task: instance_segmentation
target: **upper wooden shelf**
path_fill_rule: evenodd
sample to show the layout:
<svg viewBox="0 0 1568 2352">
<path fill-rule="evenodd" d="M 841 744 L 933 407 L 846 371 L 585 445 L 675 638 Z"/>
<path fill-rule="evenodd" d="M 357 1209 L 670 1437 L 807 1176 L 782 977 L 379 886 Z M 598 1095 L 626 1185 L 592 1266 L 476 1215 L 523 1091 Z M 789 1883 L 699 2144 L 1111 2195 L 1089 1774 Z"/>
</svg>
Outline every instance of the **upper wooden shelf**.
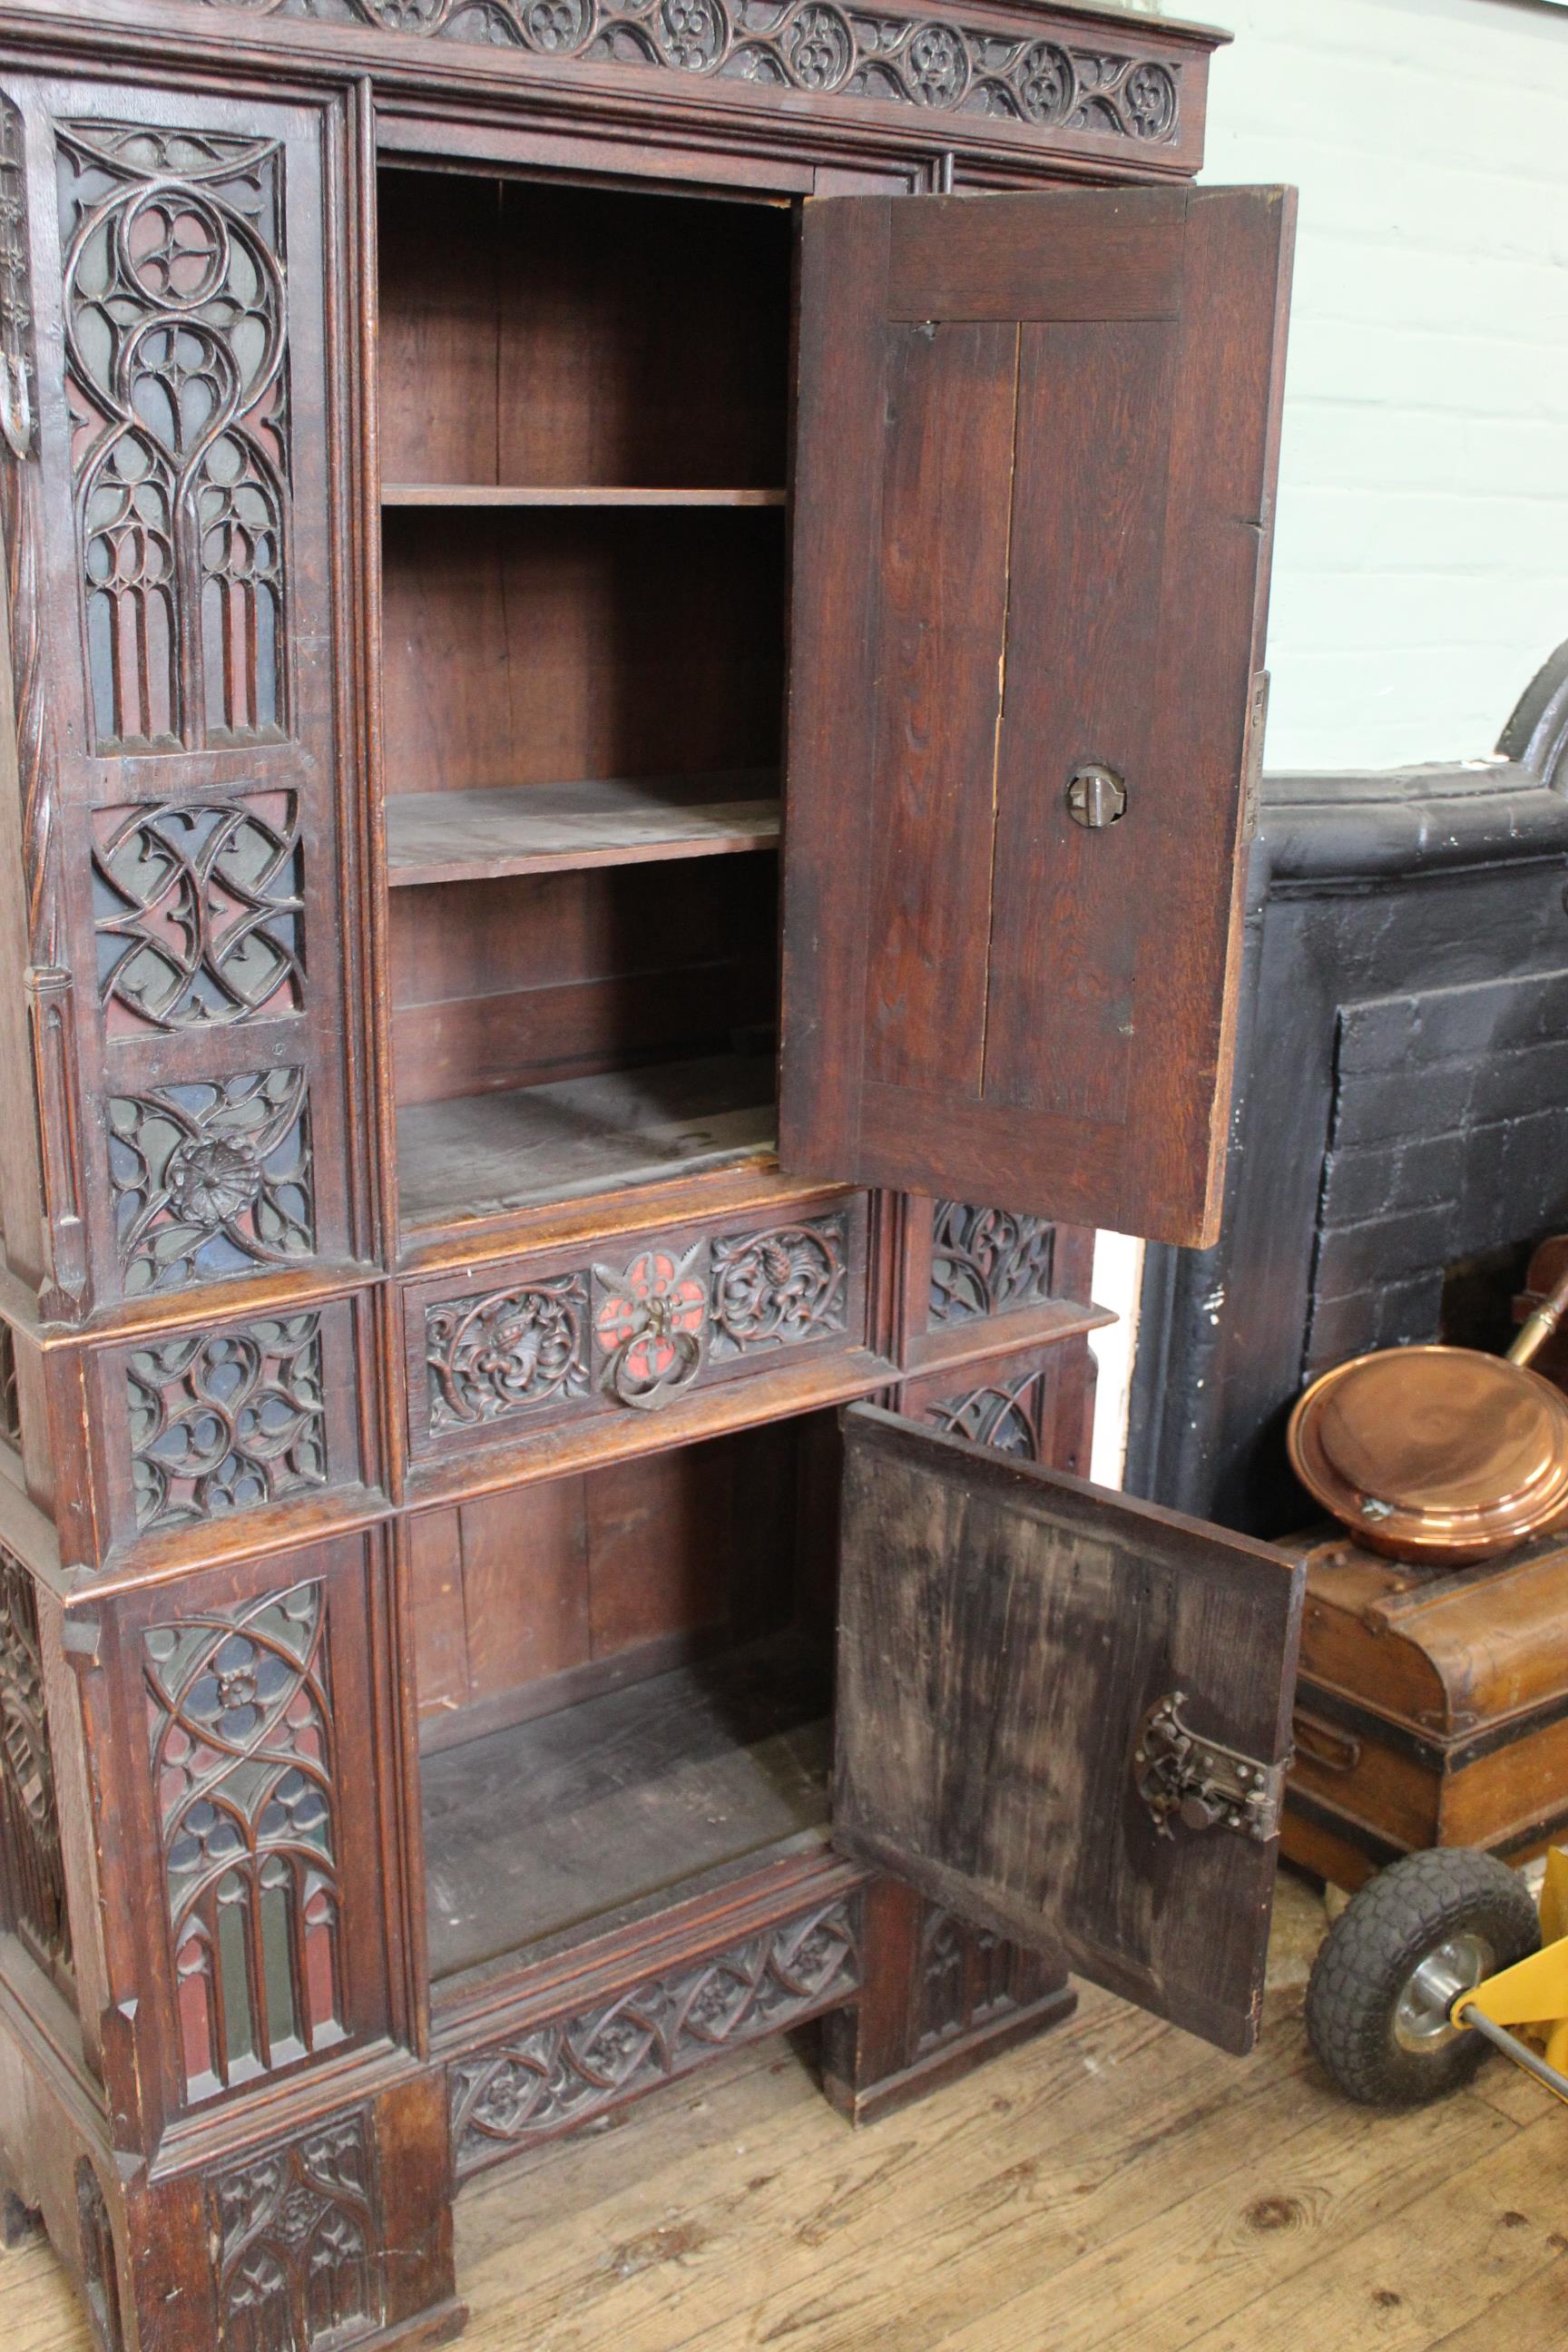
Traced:
<svg viewBox="0 0 1568 2352">
<path fill-rule="evenodd" d="M 774 845 L 781 832 L 777 774 L 770 770 L 744 770 L 689 778 L 616 780 L 393 795 L 386 802 L 387 881 L 395 887 L 756 851 Z"/>
<path fill-rule="evenodd" d="M 593 485 L 531 486 L 384 482 L 380 497 L 383 506 L 434 508 L 534 507 L 552 508 L 783 508 L 787 501 L 784 488 L 647 488 Z"/>
</svg>

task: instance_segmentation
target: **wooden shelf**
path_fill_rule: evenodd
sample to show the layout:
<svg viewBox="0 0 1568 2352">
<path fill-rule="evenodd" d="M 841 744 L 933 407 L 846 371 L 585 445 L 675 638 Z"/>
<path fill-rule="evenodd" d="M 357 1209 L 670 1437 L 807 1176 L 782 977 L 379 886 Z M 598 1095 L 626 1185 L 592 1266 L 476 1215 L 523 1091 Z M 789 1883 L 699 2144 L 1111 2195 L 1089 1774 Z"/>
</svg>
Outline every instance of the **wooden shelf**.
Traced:
<svg viewBox="0 0 1568 2352">
<path fill-rule="evenodd" d="M 399 1202 L 405 1226 L 437 1225 L 688 1174 L 773 1148 L 776 1127 L 773 1060 L 765 1057 L 724 1055 L 411 1106 L 397 1114 Z"/>
<path fill-rule="evenodd" d="M 783 508 L 788 500 L 784 488 L 645 487 L 584 485 L 552 486 L 423 483 L 383 483 L 380 499 L 384 507 L 414 508 Z"/>
<path fill-rule="evenodd" d="M 797 1633 L 784 1633 L 422 1759 L 431 1975 L 447 1978 L 530 1943 L 657 1895 L 689 1878 L 825 1825 L 828 1812 L 828 1669 L 821 1651 Z"/>
<path fill-rule="evenodd" d="M 686 779 L 619 780 L 395 795 L 385 803 L 388 880 L 395 887 L 752 852 L 775 845 L 781 829 L 776 774 L 763 769 Z"/>
</svg>

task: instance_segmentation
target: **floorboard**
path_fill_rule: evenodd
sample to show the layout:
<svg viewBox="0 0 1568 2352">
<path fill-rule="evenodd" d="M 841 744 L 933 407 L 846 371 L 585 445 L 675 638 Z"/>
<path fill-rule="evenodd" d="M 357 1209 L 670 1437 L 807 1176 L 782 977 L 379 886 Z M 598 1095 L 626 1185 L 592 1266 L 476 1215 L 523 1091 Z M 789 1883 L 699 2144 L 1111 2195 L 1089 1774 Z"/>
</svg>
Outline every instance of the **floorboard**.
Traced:
<svg viewBox="0 0 1568 2352">
<path fill-rule="evenodd" d="M 869 2130 L 854 2135 L 822 2101 L 809 2068 L 810 2036 L 752 2047 L 601 2127 L 491 2176 L 458 2202 L 457 2244 L 471 2352 L 1561 2352 L 1568 2343 L 1568 2121 L 1549 2096 L 1495 2060 L 1474 2090 L 1415 2116 L 1357 2112 L 1334 2100 L 1312 2068 L 1301 2029 L 1301 1980 L 1322 1916 L 1316 1896 L 1291 1879 L 1279 1906 L 1265 2032 L 1251 2059 L 1233 2062 L 1090 1989 L 1072 2022 Z M 0 2261 L 0 2340 L 9 2352 L 89 2352 L 90 2336 L 47 2249 L 35 2244 Z"/>
</svg>

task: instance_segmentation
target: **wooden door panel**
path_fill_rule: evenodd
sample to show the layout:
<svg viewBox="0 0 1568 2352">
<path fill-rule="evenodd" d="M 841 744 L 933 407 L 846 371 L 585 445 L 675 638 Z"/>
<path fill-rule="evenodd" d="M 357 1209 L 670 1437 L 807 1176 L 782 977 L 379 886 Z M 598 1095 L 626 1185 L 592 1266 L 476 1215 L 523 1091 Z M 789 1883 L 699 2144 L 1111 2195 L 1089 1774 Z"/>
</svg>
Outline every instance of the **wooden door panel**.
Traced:
<svg viewBox="0 0 1568 2352">
<path fill-rule="evenodd" d="M 859 1405 L 847 1412 L 834 1839 L 847 1852 L 893 1871 L 968 1922 L 1065 1955 L 1079 1973 L 1226 2048 L 1245 2052 L 1257 2033 L 1304 1580 L 1302 1570 L 1268 1548 Z M 1141 1758 L 1166 1752 L 1150 1712 L 1179 1694 L 1181 1723 L 1257 1771 L 1258 1817 L 1198 1824 L 1226 1775 L 1207 1773 L 1206 1793 L 1181 1779 L 1192 1819 L 1150 1808 Z"/>
<path fill-rule="evenodd" d="M 1176 189 L 926 199 L 843 198 L 807 205 L 803 259 L 786 858 L 781 1156 L 792 1171 L 965 1197 L 1193 1244 L 1211 1239 L 1217 1213 L 1233 1026 L 1248 719 L 1262 632 L 1293 202 L 1283 191 Z M 1121 820 L 1089 829 L 1068 812 L 1069 782 L 1089 761 L 1110 767 L 1127 787 Z"/>
</svg>

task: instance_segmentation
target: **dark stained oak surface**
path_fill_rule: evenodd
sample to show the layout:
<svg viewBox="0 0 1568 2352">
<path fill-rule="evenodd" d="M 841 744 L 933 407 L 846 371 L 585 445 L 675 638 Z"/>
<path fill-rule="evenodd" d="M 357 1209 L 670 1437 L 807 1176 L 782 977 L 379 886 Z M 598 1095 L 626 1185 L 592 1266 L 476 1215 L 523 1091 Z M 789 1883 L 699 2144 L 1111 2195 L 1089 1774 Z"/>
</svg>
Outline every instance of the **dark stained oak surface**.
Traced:
<svg viewBox="0 0 1568 2352">
<path fill-rule="evenodd" d="M 960 1916 L 1065 1954 L 1079 1971 L 1228 2049 L 1247 2050 L 1256 2032 L 1279 1835 L 1263 1842 L 1220 1826 L 1161 1834 L 1133 1782 L 1133 1752 L 1145 1712 L 1172 1693 L 1184 1693 L 1190 1727 L 1270 1767 L 1286 1754 L 1305 1574 L 1271 1549 L 858 1405 L 845 1412 L 846 1468 L 842 1524 L 835 1841 L 843 1850 L 891 1869 Z"/>
<path fill-rule="evenodd" d="M 1240 934 L 1240 881 L 1266 593 L 1293 209 L 1289 190 L 1203 188 L 827 200 L 806 206 L 803 240 L 785 873 L 781 1159 L 791 1172 L 937 1192 L 1190 1244 L 1213 1240 L 1223 1165 Z M 1126 785 L 1121 820 L 1090 829 L 1068 814 L 1069 782 L 1086 762 L 1110 766 Z"/>
</svg>

